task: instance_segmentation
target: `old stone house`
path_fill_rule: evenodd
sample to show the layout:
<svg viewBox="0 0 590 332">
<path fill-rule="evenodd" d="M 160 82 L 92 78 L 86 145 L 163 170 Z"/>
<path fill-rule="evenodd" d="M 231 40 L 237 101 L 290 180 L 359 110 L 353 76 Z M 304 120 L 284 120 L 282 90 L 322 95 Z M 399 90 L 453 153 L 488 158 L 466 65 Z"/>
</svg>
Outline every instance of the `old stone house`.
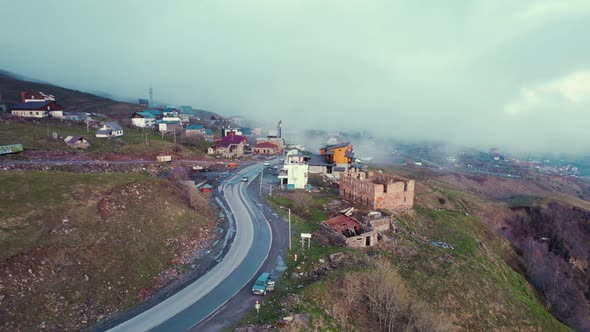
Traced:
<svg viewBox="0 0 590 332">
<path fill-rule="evenodd" d="M 354 218 L 344 215 L 339 215 L 321 223 L 321 227 L 324 231 L 331 232 L 333 236 L 332 242 L 343 244 L 346 246 L 356 248 L 374 246 L 378 240 L 378 233 L 375 231 L 362 224 Z"/>
<path fill-rule="evenodd" d="M 342 173 L 339 180 L 340 196 L 373 209 L 387 209 L 392 210 L 409 209 L 413 208 L 414 201 L 415 181 L 397 178 L 392 176 L 373 172 L 365 172 L 354 168 L 349 171 Z"/>
</svg>

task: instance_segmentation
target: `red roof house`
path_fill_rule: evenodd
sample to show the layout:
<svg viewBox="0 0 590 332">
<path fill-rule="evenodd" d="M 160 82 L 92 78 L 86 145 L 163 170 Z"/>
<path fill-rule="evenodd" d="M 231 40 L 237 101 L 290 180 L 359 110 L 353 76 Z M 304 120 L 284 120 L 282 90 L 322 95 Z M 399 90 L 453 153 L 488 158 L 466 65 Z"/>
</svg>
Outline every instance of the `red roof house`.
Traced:
<svg viewBox="0 0 590 332">
<path fill-rule="evenodd" d="M 224 157 L 240 157 L 244 156 L 244 148 L 248 139 L 244 136 L 234 135 L 229 135 L 231 136 L 226 136 L 219 140 L 216 145 L 208 150 L 208 154 L 220 155 Z"/>
<path fill-rule="evenodd" d="M 276 145 L 272 143 L 268 142 L 263 142 L 255 145 L 252 150 L 253 154 L 262 154 L 271 155 L 275 154 L 279 152 L 279 147 Z"/>
</svg>

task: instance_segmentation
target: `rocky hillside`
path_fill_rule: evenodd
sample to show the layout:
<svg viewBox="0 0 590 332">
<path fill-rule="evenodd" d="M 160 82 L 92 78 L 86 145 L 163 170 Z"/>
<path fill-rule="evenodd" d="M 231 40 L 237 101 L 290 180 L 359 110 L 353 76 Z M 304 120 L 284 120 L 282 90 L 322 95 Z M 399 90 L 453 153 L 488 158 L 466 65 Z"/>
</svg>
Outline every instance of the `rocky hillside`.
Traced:
<svg viewBox="0 0 590 332">
<path fill-rule="evenodd" d="M 457 197 L 466 210 L 475 215 L 495 232 L 511 243 L 512 249 L 509 256 L 502 257 L 513 269 L 523 275 L 541 296 L 541 301 L 545 309 L 550 312 L 558 319 L 573 328 L 580 330 L 590 330 L 590 295 L 588 286 L 590 281 L 590 204 L 588 200 L 590 196 L 590 183 L 581 179 L 552 176 L 534 176 L 524 179 L 509 179 L 485 176 L 476 176 L 457 173 L 453 174 L 433 173 L 418 173 L 419 181 L 428 185 L 423 186 L 417 200 L 433 208 L 440 209 L 447 209 L 448 205 L 441 204 L 436 197 Z"/>
</svg>

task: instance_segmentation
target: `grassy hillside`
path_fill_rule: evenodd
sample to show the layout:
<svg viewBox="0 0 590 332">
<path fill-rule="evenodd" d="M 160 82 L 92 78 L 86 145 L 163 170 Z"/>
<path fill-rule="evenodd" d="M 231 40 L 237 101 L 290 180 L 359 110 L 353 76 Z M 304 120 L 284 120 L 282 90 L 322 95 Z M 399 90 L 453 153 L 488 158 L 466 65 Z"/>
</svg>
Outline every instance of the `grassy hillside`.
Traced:
<svg viewBox="0 0 590 332">
<path fill-rule="evenodd" d="M 512 269 L 507 262 L 518 260 L 509 243 L 471 211 L 485 200 L 470 193 L 430 187 L 421 185 L 415 212 L 396 217 L 398 233 L 388 232 L 378 246 L 359 250 L 323 245 L 315 240 L 309 253 L 296 246 L 288 256 L 288 269 L 278 286 L 279 290 L 264 300 L 260 316 L 249 315 L 242 323 L 274 323 L 282 317 L 294 315 L 296 322 L 291 324 L 307 330 L 323 331 L 327 330 L 360 331 L 387 330 L 387 318 L 399 328 L 417 331 L 446 330 L 477 331 L 496 330 L 526 330 L 565 331 L 570 330 L 545 310 L 542 298 L 521 274 Z M 336 197 L 329 198 L 321 192 L 319 199 L 310 195 L 305 209 L 297 209 L 297 198 L 290 194 L 272 198 L 271 203 L 278 205 L 290 205 L 297 215 L 293 218 L 295 233 L 315 231 L 322 214 L 332 214 L 338 209 L 326 209 Z M 379 301 L 390 308 L 384 311 L 396 313 L 388 316 L 379 313 Z M 445 249 L 431 245 L 435 241 L 448 242 L 453 248 Z M 331 262 L 328 255 L 342 252 L 340 263 Z M 383 284 L 381 291 L 373 289 L 371 280 Z M 295 252 L 302 258 L 296 264 L 291 258 Z M 379 298 L 383 294 L 394 294 L 388 299 Z"/>
<path fill-rule="evenodd" d="M 60 87 L 46 83 L 40 83 L 21 80 L 11 77 L 5 73 L 0 73 L 0 92 L 3 102 L 9 105 L 20 103 L 20 91 L 42 91 L 55 96 L 58 103 L 64 107 L 66 111 L 75 112 L 88 112 L 104 114 L 112 118 L 117 119 L 128 118 L 132 113 L 144 109 L 136 104 L 122 102 L 100 97 L 87 93 Z"/>
<path fill-rule="evenodd" d="M 58 172 L 28 172 L 13 171 L 0 173 L 0 282 L 0 330 L 79 330 L 114 312 L 130 306 L 148 294 L 154 286 L 161 271 L 169 268 L 168 275 L 178 272 L 173 268 L 185 249 L 203 239 L 204 229 L 214 228 L 215 214 L 206 204 L 195 210 L 188 207 L 185 194 L 167 181 L 149 178 L 141 175 L 116 173 L 102 174 L 85 174 Z"/>
<path fill-rule="evenodd" d="M 65 111 L 76 112 L 86 112 L 104 114 L 109 117 L 115 119 L 128 119 L 133 112 L 145 109 L 137 104 L 117 101 L 87 93 L 57 86 L 50 83 L 45 83 L 33 82 L 16 78 L 10 73 L 0 70 L 0 93 L 3 102 L 9 106 L 20 103 L 20 91 L 41 91 L 55 96 L 57 102 L 65 108 Z M 202 110 L 199 110 L 197 114 L 204 119 L 210 118 L 214 113 Z M 145 96 L 137 96 L 137 98 L 147 98 L 147 91 Z"/>
<path fill-rule="evenodd" d="M 80 135 L 86 138 L 92 146 L 86 151 L 97 154 L 108 154 L 146 156 L 151 158 L 160 153 L 174 153 L 187 158 L 203 157 L 206 153 L 206 146 L 181 144 L 175 146 L 173 136 L 166 136 L 162 139 L 161 135 L 148 132 L 147 139 L 150 145 L 146 145 L 146 137 L 142 131 L 136 128 L 125 128 L 124 136 L 114 139 L 95 138 L 96 129 L 90 128 L 88 133 L 85 123 L 67 122 L 51 119 L 38 120 L 34 122 L 17 120 L 6 120 L 0 119 L 0 145 L 21 143 L 25 150 L 42 151 L 81 151 L 67 146 L 62 139 L 68 136 Z M 59 138 L 54 140 L 52 136 L 53 132 L 57 133 Z M 178 142 L 182 141 L 182 137 L 177 137 Z M 19 156 L 14 154 L 13 158 Z"/>
</svg>

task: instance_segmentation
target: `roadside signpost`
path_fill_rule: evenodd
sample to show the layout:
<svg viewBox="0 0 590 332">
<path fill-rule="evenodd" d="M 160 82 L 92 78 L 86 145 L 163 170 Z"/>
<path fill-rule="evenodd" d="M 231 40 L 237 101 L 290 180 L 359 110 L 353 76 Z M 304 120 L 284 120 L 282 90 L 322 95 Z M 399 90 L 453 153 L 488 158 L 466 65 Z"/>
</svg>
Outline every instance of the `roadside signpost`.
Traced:
<svg viewBox="0 0 590 332">
<path fill-rule="evenodd" d="M 301 241 L 302 249 L 304 249 L 304 245 L 306 240 L 307 240 L 308 246 L 307 246 L 309 251 L 310 247 L 310 246 L 312 234 L 310 233 L 301 233 Z"/>
</svg>

